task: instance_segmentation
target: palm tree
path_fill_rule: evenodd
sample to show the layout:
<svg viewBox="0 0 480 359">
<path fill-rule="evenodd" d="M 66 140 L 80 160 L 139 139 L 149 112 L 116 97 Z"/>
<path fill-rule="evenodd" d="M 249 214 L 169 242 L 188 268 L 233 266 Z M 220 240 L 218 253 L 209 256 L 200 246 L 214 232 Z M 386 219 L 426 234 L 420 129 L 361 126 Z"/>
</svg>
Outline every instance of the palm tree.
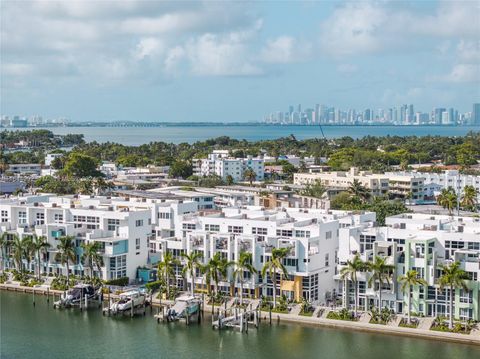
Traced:
<svg viewBox="0 0 480 359">
<path fill-rule="evenodd" d="M 34 235 L 32 241 L 32 247 L 35 255 L 36 255 L 38 274 L 38 279 L 42 278 L 41 277 L 41 254 L 45 252 L 51 245 L 48 242 L 45 236 L 38 236 Z"/>
<path fill-rule="evenodd" d="M 348 191 L 351 195 L 355 197 L 360 199 L 362 202 L 366 202 L 369 198 L 370 197 L 370 193 L 368 189 L 357 179 L 354 179 L 351 185 L 349 186 Z"/>
<path fill-rule="evenodd" d="M 221 257 L 220 253 L 218 252 L 209 260 L 208 264 L 207 275 L 213 280 L 215 284 L 215 294 L 218 295 L 218 284 L 221 279 L 227 277 L 228 272 L 228 268 L 234 264 L 234 263 L 225 258 Z"/>
<path fill-rule="evenodd" d="M 449 265 L 445 265 L 441 267 L 443 272 L 439 280 L 440 288 L 442 290 L 448 287 L 450 291 L 449 310 L 449 328 L 452 329 L 453 327 L 453 304 L 455 292 L 455 289 L 460 288 L 464 290 L 468 290 L 465 280 L 468 278 L 466 272 L 460 268 L 460 262 L 454 262 Z"/>
<path fill-rule="evenodd" d="M 76 262 L 75 241 L 75 237 L 71 236 L 63 236 L 59 238 L 59 242 L 60 242 L 57 246 L 58 253 L 57 251 L 55 258 L 56 261 L 66 265 L 66 269 L 67 287 L 69 286 L 69 266 L 70 262 L 74 263 Z"/>
<path fill-rule="evenodd" d="M 76 187 L 78 192 L 81 194 L 85 195 L 89 195 L 93 194 L 94 190 L 94 184 L 92 179 L 88 177 L 87 177 L 78 182 Z"/>
<path fill-rule="evenodd" d="M 478 203 L 479 190 L 474 187 L 470 185 L 468 185 L 464 187 L 463 194 L 461 200 L 461 205 L 466 209 L 468 209 L 472 211 L 475 211 Z"/>
<path fill-rule="evenodd" d="M 411 287 L 418 286 L 422 285 L 426 287 L 427 283 L 423 278 L 419 278 L 419 273 L 415 270 L 410 270 L 404 275 L 399 277 L 398 280 L 402 285 L 401 288 L 404 293 L 408 288 L 408 300 L 407 304 L 408 322 L 410 325 L 411 321 Z"/>
<path fill-rule="evenodd" d="M 454 209 L 457 203 L 457 196 L 453 188 L 449 187 L 448 189 L 442 189 L 441 193 L 437 196 L 437 203 L 444 208 L 448 209 L 449 215 L 452 215 Z"/>
<path fill-rule="evenodd" d="M 379 284 L 378 295 L 379 293 L 379 303 L 378 308 L 381 309 L 382 305 L 382 286 L 385 282 L 389 283 L 391 272 L 395 267 L 386 263 L 386 258 L 382 257 L 376 256 L 373 262 L 367 262 L 366 267 L 372 274 L 368 282 L 368 285 L 371 286 L 378 282 Z"/>
<path fill-rule="evenodd" d="M 170 277 L 175 275 L 174 269 L 174 265 L 178 264 L 178 260 L 174 258 L 173 254 L 172 253 L 167 251 L 163 255 L 163 261 L 158 262 L 158 272 L 162 274 L 164 277 L 166 285 L 167 297 L 168 300 L 170 297 Z"/>
<path fill-rule="evenodd" d="M 83 252 L 81 260 L 89 269 L 90 275 L 93 279 L 94 275 L 94 268 L 95 266 L 99 272 L 103 264 L 103 256 L 99 253 L 100 247 L 100 242 L 92 242 L 88 243 L 82 243 L 81 248 L 82 246 Z"/>
<path fill-rule="evenodd" d="M 253 183 L 253 181 L 255 181 L 257 176 L 253 169 L 249 167 L 244 173 L 244 178 L 249 181 L 250 185 L 254 184 Z"/>
<path fill-rule="evenodd" d="M 13 249 L 13 257 L 18 271 L 24 272 L 23 259 L 28 256 L 31 249 L 31 237 L 26 237 L 20 238 L 18 235 L 14 234 L 12 245 Z"/>
<path fill-rule="evenodd" d="M 195 276 L 195 275 L 197 268 L 201 268 L 201 263 L 200 261 L 203 257 L 202 253 L 198 252 L 192 252 L 190 255 L 182 252 L 182 256 L 185 260 L 185 265 L 183 268 L 183 273 L 185 274 L 189 274 L 191 278 L 191 295 L 194 296 Z"/>
<path fill-rule="evenodd" d="M 254 275 L 257 271 L 252 264 L 252 254 L 247 252 L 241 251 L 239 258 L 235 263 L 235 269 L 233 273 L 234 279 L 239 278 L 240 286 L 240 305 L 243 305 L 243 295 L 244 273 L 247 272 Z"/>
<path fill-rule="evenodd" d="M 360 258 L 359 254 L 356 254 L 352 261 L 348 260 L 347 259 L 346 266 L 341 269 L 340 274 L 342 279 L 346 281 L 344 282 L 348 284 L 348 280 L 352 281 L 354 288 L 354 311 L 355 317 L 357 313 L 358 297 L 357 272 L 362 271 L 366 266 L 364 262 Z M 348 304 L 348 292 L 345 293 L 346 303 L 346 309 Z M 347 290 L 347 285 L 345 285 L 345 290 Z"/>
<path fill-rule="evenodd" d="M 274 307 L 276 307 L 276 275 L 278 271 L 282 275 L 280 276 L 285 278 L 289 276 L 286 268 L 283 263 L 283 259 L 286 258 L 290 251 L 290 248 L 272 248 L 272 254 L 267 262 L 266 261 L 262 269 L 262 277 L 266 278 L 265 277 L 267 271 L 273 283 L 273 295 Z"/>
<path fill-rule="evenodd" d="M 7 261 L 7 253 L 8 249 L 12 243 L 8 238 L 8 234 L 9 233 L 5 232 L 0 236 L 0 254 L 1 264 L 0 268 L 3 270 L 1 271 L 5 270 L 5 264 Z"/>
</svg>

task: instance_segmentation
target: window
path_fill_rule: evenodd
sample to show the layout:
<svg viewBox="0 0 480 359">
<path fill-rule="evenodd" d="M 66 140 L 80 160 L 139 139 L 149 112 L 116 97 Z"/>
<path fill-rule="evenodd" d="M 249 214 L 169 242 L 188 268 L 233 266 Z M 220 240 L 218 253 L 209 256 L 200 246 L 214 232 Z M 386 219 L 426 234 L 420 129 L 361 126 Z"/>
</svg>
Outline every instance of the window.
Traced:
<svg viewBox="0 0 480 359">
<path fill-rule="evenodd" d="M 182 229 L 191 230 L 195 230 L 195 226 L 196 228 L 195 224 L 187 223 L 183 223 L 182 225 Z"/>
<path fill-rule="evenodd" d="M 268 231 L 267 228 L 256 227 L 252 227 L 252 234 L 265 235 L 267 235 Z"/>
<path fill-rule="evenodd" d="M 18 223 L 21 224 L 26 224 L 27 222 L 27 213 L 24 211 L 19 211 L 18 214 Z"/>
<path fill-rule="evenodd" d="M 228 232 L 231 233 L 235 233 L 240 234 L 238 233 L 243 233 L 243 227 L 239 226 L 228 226 Z"/>
<path fill-rule="evenodd" d="M 116 231 L 120 224 L 120 220 L 118 219 L 107 219 L 107 230 L 112 231 Z"/>
<path fill-rule="evenodd" d="M 159 212 L 158 214 L 158 218 L 161 219 L 170 219 L 170 213 L 166 212 Z"/>
<path fill-rule="evenodd" d="M 8 211 L 6 210 L 2 210 L 0 213 L 0 222 L 8 222 Z"/>
<path fill-rule="evenodd" d="M 63 214 L 55 213 L 54 216 L 54 222 L 59 223 L 63 222 Z"/>
<path fill-rule="evenodd" d="M 110 279 L 117 279 L 122 277 L 126 277 L 126 255 L 120 255 L 122 256 L 115 257 L 111 257 L 110 260 L 109 266 L 110 272 Z"/>
<path fill-rule="evenodd" d="M 461 289 L 460 292 L 460 303 L 472 303 L 473 301 L 473 291 L 472 291 Z"/>
<path fill-rule="evenodd" d="M 135 225 L 137 226 L 135 227 L 139 227 L 143 226 L 143 220 L 139 219 L 141 220 L 136 220 Z"/>
<path fill-rule="evenodd" d="M 329 253 L 326 253 L 325 256 L 325 266 L 329 266 Z"/>
<path fill-rule="evenodd" d="M 140 250 L 140 238 L 136 238 L 135 242 L 136 240 L 136 250 Z"/>
<path fill-rule="evenodd" d="M 209 224 L 205 224 L 205 231 L 219 232 L 220 230 L 220 225 Z"/>
<path fill-rule="evenodd" d="M 332 231 L 327 231 L 326 233 L 326 237 L 324 238 L 328 239 L 331 239 L 332 237 Z"/>
<path fill-rule="evenodd" d="M 310 237 L 310 231 L 296 230 L 295 233 L 295 237 L 308 238 Z"/>
<path fill-rule="evenodd" d="M 45 222 L 44 217 L 45 219 L 45 214 L 43 213 L 36 213 L 36 219 L 35 224 L 38 225 L 43 225 Z"/>
<path fill-rule="evenodd" d="M 288 237 L 292 237 L 293 235 L 293 231 L 291 230 L 280 230 L 278 228 L 276 232 L 277 236 Z"/>
</svg>

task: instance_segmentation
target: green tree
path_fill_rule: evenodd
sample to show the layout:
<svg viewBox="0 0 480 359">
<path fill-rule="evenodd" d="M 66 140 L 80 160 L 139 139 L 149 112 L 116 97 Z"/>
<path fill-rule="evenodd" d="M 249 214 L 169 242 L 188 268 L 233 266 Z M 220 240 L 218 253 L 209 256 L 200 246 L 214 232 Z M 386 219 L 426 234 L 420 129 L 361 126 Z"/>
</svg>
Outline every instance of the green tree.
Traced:
<svg viewBox="0 0 480 359">
<path fill-rule="evenodd" d="M 77 182 L 76 187 L 78 193 L 85 195 L 90 195 L 94 193 L 94 183 L 92 179 L 93 178 L 83 178 Z"/>
<path fill-rule="evenodd" d="M 426 286 L 427 282 L 423 278 L 419 278 L 419 273 L 415 270 L 409 270 L 406 274 L 399 277 L 398 280 L 401 284 L 401 288 L 404 293 L 407 292 L 407 307 L 408 323 L 411 324 L 411 293 L 412 287 L 421 286 L 419 285 Z"/>
<path fill-rule="evenodd" d="M 348 303 L 349 293 L 347 284 L 350 280 L 354 287 L 354 311 L 355 317 L 357 313 L 358 299 L 358 288 L 357 273 L 365 269 L 366 267 L 365 263 L 360 258 L 359 254 L 356 254 L 353 260 L 347 260 L 346 266 L 341 269 L 340 273 L 341 277 L 345 282 L 345 292 L 346 290 L 345 297 L 346 302 L 345 304 L 345 308 L 348 308 Z"/>
<path fill-rule="evenodd" d="M 382 288 L 384 283 L 389 283 L 392 271 L 394 270 L 394 266 L 386 263 L 386 258 L 382 257 L 376 256 L 373 262 L 367 262 L 366 267 L 371 273 L 371 277 L 369 278 L 368 285 L 371 286 L 373 285 L 375 287 L 378 282 L 378 292 L 379 302 L 378 308 L 381 309 L 382 307 Z"/>
<path fill-rule="evenodd" d="M 229 186 L 233 185 L 235 181 L 234 182 L 234 178 L 230 175 L 227 175 L 226 178 L 226 184 Z"/>
<path fill-rule="evenodd" d="M 218 251 L 209 261 L 207 265 L 208 265 L 207 273 L 214 282 L 215 284 L 215 293 L 217 296 L 219 292 L 218 289 L 218 284 L 221 279 L 227 277 L 229 267 L 233 265 L 234 263 L 225 258 L 221 256 Z"/>
<path fill-rule="evenodd" d="M 325 194 L 327 192 L 327 188 L 322 184 L 320 180 L 316 180 L 313 184 L 307 184 L 304 190 L 301 191 L 301 195 L 318 198 L 322 198 Z"/>
<path fill-rule="evenodd" d="M 33 250 L 36 256 L 37 265 L 38 273 L 37 271 L 38 277 L 39 280 L 41 277 L 41 266 L 42 262 L 41 259 L 41 255 L 46 252 L 49 247 L 51 246 L 48 242 L 46 237 L 45 236 L 41 236 L 33 235 L 32 240 L 32 244 Z"/>
<path fill-rule="evenodd" d="M 186 274 L 190 275 L 191 281 L 191 295 L 194 296 L 195 284 L 195 276 L 197 269 L 201 269 L 201 260 L 204 256 L 199 252 L 193 252 L 190 254 L 182 253 L 182 257 L 184 258 L 185 262 L 185 264 L 182 270 L 185 276 Z"/>
<path fill-rule="evenodd" d="M 474 187 L 470 185 L 466 185 L 463 190 L 463 194 L 461 199 L 461 203 L 462 207 L 466 209 L 471 211 L 475 211 L 477 207 L 478 203 L 477 199 L 479 195 L 479 190 Z"/>
<path fill-rule="evenodd" d="M 20 238 L 18 235 L 14 234 L 13 237 L 12 247 L 13 251 L 13 257 L 18 271 L 24 273 L 23 258 L 27 259 L 28 262 L 31 251 L 31 237 L 25 236 L 27 237 Z"/>
<path fill-rule="evenodd" d="M 243 305 L 243 286 L 245 281 L 244 276 L 245 271 L 251 275 L 257 273 L 257 271 L 254 267 L 252 263 L 252 254 L 247 252 L 241 251 L 239 258 L 235 263 L 235 269 L 233 273 L 234 280 L 239 280 L 240 286 L 240 305 Z"/>
<path fill-rule="evenodd" d="M 276 300 L 277 279 L 276 275 L 279 271 L 281 278 L 288 278 L 288 272 L 286 268 L 283 263 L 283 261 L 288 255 L 290 251 L 290 248 L 273 248 L 272 253 L 268 260 L 266 260 L 262 269 L 262 277 L 266 279 L 266 274 L 268 273 L 272 281 L 273 285 L 273 304 L 275 308 L 277 303 Z"/>
<path fill-rule="evenodd" d="M 75 237 L 71 236 L 63 236 L 59 238 L 59 242 L 57 245 L 57 252 L 55 256 L 55 260 L 63 265 L 66 265 L 66 269 L 67 287 L 69 287 L 69 267 L 70 263 L 75 264 L 76 260 L 75 243 Z"/>
<path fill-rule="evenodd" d="M 350 186 L 349 185 L 348 192 L 354 197 L 360 199 L 361 202 L 367 202 L 370 197 L 370 192 L 358 179 L 354 179 Z"/>
<path fill-rule="evenodd" d="M 7 232 L 3 232 L 0 236 L 0 257 L 1 263 L 0 267 L 2 271 L 5 269 L 5 265 L 7 261 L 7 256 L 8 250 L 11 245 L 12 244 L 10 240 L 8 240 L 8 236 L 9 236 Z"/>
<path fill-rule="evenodd" d="M 191 164 L 188 163 L 184 161 L 176 161 L 170 166 L 169 173 L 169 177 L 174 178 L 187 178 L 192 175 L 193 170 Z"/>
<path fill-rule="evenodd" d="M 249 169 L 246 169 L 243 175 L 245 180 L 249 181 L 250 185 L 252 185 L 255 180 L 257 175 L 256 174 L 252 168 L 247 168 Z"/>
<path fill-rule="evenodd" d="M 445 265 L 441 267 L 442 271 L 442 275 L 439 279 L 440 289 L 443 290 L 446 288 L 448 288 L 450 292 L 449 305 L 449 328 L 452 329 L 453 327 L 453 317 L 454 319 L 453 310 L 453 306 L 455 291 L 458 287 L 464 290 L 468 290 L 465 280 L 468 278 L 466 272 L 460 268 L 460 262 L 455 262 L 449 265 Z"/>
<path fill-rule="evenodd" d="M 99 252 L 101 246 L 99 242 L 92 242 L 88 243 L 84 242 L 81 246 L 83 250 L 83 253 L 81 259 L 82 263 L 89 268 L 90 275 L 93 279 L 94 275 L 94 268 L 95 266 L 100 273 L 103 262 L 103 257 Z"/>
<path fill-rule="evenodd" d="M 170 299 L 170 278 L 174 276 L 175 276 L 174 267 L 179 263 L 177 259 L 175 258 L 174 257 L 172 253 L 167 251 L 163 255 L 163 260 L 158 263 L 158 270 L 159 274 L 161 274 L 165 280 L 166 285 L 166 289 L 167 299 Z"/>
<path fill-rule="evenodd" d="M 65 164 L 63 171 L 68 177 L 78 178 L 93 177 L 99 177 L 104 175 L 101 172 L 97 170 L 98 163 L 97 159 L 88 155 L 82 153 L 76 152 L 72 152 L 68 157 Z"/>
<path fill-rule="evenodd" d="M 449 215 L 453 215 L 453 210 L 456 206 L 457 202 L 457 195 L 452 187 L 447 188 L 449 189 L 442 189 L 441 193 L 437 196 L 437 203 L 444 208 L 448 209 Z"/>
</svg>

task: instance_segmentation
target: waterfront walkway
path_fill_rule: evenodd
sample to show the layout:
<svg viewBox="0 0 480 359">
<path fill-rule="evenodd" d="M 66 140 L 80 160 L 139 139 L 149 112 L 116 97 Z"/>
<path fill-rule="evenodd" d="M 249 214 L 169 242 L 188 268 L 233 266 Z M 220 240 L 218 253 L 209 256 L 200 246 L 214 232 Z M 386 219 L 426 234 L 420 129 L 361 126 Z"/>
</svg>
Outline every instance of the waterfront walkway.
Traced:
<svg viewBox="0 0 480 359">
<path fill-rule="evenodd" d="M 355 330 L 373 332 L 388 335 L 398 335 L 428 339 L 454 342 L 477 345 L 480 346 L 480 328 L 474 328 L 470 334 L 462 334 L 442 332 L 429 330 L 434 318 L 422 318 L 418 328 L 406 328 L 393 325 L 370 324 L 368 318 L 368 314 L 363 314 L 359 322 L 330 319 L 327 318 L 329 308 L 319 308 L 317 307 L 311 317 L 291 313 L 285 314 L 272 312 L 272 322 L 288 322 L 328 327 L 349 330 Z M 44 287 L 24 287 L 17 284 L 0 284 L 0 290 L 14 291 L 47 295 L 48 294 L 57 296 L 63 293 L 62 291 L 52 290 L 48 290 Z M 152 298 L 152 307 L 159 307 L 167 305 L 172 305 L 174 301 L 166 300 L 160 300 L 156 298 Z M 269 319 L 269 311 L 261 311 L 261 320 Z M 114 294 L 107 294 L 104 298 L 105 300 L 117 298 L 118 296 Z M 205 312 L 211 312 L 212 307 L 209 305 L 204 305 Z M 224 310 L 224 306 L 215 306 L 213 311 Z M 257 300 L 251 301 L 252 305 L 256 307 L 261 303 Z M 323 311 L 319 318 L 318 315 L 322 309 Z"/>
</svg>

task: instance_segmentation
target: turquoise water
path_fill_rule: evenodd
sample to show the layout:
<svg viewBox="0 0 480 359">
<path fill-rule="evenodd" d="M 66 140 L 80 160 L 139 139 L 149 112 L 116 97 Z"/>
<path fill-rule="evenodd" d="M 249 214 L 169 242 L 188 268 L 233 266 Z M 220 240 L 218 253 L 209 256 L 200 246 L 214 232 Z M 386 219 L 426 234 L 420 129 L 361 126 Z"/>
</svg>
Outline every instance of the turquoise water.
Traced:
<svg viewBox="0 0 480 359">
<path fill-rule="evenodd" d="M 185 358 L 208 359 L 212 358 L 247 359 L 263 358 L 274 359 L 316 358 L 321 359 L 421 359 L 425 358 L 440 359 L 451 359 L 476 358 L 480 357 L 480 348 L 466 345 L 446 343 L 410 338 L 287 324 L 262 325 L 259 329 L 250 329 L 248 335 L 230 331 L 213 331 L 208 323 L 186 327 L 183 323 L 157 324 L 148 312 L 147 317 L 127 318 L 104 318 L 99 310 L 91 310 L 83 313 L 75 310 L 55 310 L 47 305 L 45 297 L 37 296 L 35 309 L 32 304 L 32 295 L 8 292 L 0 292 L 1 319 L 0 332 L 0 358 L 144 358 L 181 359 Z"/>
<path fill-rule="evenodd" d="M 200 141 L 221 136 L 227 136 L 238 139 L 254 140 L 271 139 L 283 137 L 293 134 L 299 139 L 323 137 L 320 127 L 314 126 L 271 126 L 259 125 L 257 126 L 200 126 L 188 127 L 180 126 L 147 128 L 143 127 L 56 127 L 47 128 L 56 134 L 65 134 L 69 133 L 84 134 L 86 141 L 109 142 L 115 142 L 127 145 L 138 145 L 155 141 L 161 141 L 175 143 Z M 349 136 L 356 138 L 369 135 L 376 136 L 394 135 L 407 136 L 411 135 L 422 136 L 429 135 L 452 136 L 459 136 L 464 135 L 470 131 L 480 131 L 479 127 L 467 126 L 450 127 L 446 126 L 323 126 L 323 132 L 327 138 Z"/>
</svg>

